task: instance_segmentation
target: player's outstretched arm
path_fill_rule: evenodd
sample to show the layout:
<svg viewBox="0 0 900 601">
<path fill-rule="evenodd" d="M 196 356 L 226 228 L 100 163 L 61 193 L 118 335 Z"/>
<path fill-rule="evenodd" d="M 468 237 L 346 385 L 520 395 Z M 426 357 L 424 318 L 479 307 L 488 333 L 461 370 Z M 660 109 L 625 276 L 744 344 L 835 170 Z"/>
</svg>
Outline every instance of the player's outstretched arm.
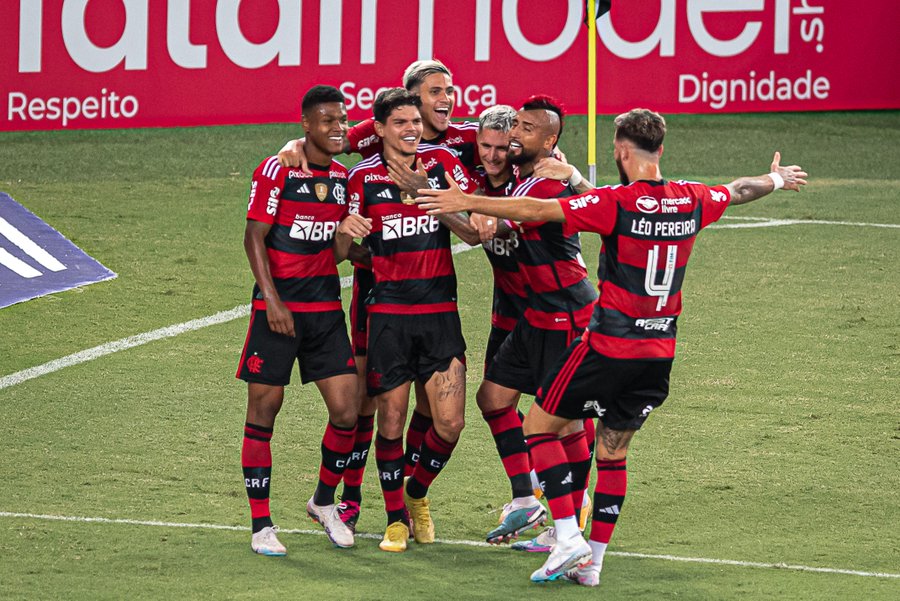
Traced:
<svg viewBox="0 0 900 601">
<path fill-rule="evenodd" d="M 546 221 L 565 222 L 565 216 L 559 202 L 555 199 L 544 200 L 530 197 L 498 198 L 470 195 L 463 192 L 449 174 L 445 174 L 450 187 L 445 190 L 419 189 L 416 201 L 428 214 L 437 215 L 469 211 L 517 221 Z"/>
<path fill-rule="evenodd" d="M 731 205 L 743 204 L 765 196 L 778 189 L 799 191 L 801 186 L 806 185 L 808 175 L 799 165 L 780 166 L 781 155 L 776 150 L 771 166 L 771 170 L 769 174 L 756 177 L 746 177 L 740 178 L 726 185 L 731 194 Z"/>
<path fill-rule="evenodd" d="M 546 157 L 537 162 L 534 168 L 534 176 L 560 181 L 567 180 L 578 193 L 583 193 L 588 191 L 593 188 L 588 181 L 584 178 L 574 165 L 569 164 L 553 157 Z"/>
<path fill-rule="evenodd" d="M 308 167 L 308 163 L 304 148 L 305 144 L 305 138 L 289 140 L 282 148 L 277 155 L 280 166 L 286 168 L 298 168 L 307 175 L 313 175 Z"/>
</svg>

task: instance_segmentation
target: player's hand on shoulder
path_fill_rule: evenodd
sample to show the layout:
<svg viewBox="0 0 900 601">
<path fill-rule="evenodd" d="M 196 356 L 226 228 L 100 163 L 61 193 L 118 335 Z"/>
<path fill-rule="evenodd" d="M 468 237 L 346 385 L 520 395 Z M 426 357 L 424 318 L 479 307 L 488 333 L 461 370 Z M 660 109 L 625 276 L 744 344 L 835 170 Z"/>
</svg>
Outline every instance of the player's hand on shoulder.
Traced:
<svg viewBox="0 0 900 601">
<path fill-rule="evenodd" d="M 536 163 L 534 170 L 534 176 L 554 180 L 566 180 L 570 179 L 574 172 L 574 166 L 552 157 L 545 157 Z"/>
<path fill-rule="evenodd" d="M 799 165 L 781 166 L 780 163 L 781 157 L 780 152 L 776 151 L 771 166 L 771 171 L 779 174 L 784 181 L 783 189 L 795 191 L 799 191 L 801 186 L 807 185 L 806 179 L 808 175 Z"/>
<path fill-rule="evenodd" d="M 364 217 L 358 214 L 349 214 L 339 225 L 337 232 L 355 238 L 365 238 L 370 232 L 372 228 L 372 220 Z"/>
<path fill-rule="evenodd" d="M 307 158 L 305 154 L 304 145 L 305 140 L 303 138 L 288 141 L 279 152 L 277 156 L 281 167 L 290 168 L 298 168 L 308 175 L 313 175 L 308 166 Z"/>
</svg>

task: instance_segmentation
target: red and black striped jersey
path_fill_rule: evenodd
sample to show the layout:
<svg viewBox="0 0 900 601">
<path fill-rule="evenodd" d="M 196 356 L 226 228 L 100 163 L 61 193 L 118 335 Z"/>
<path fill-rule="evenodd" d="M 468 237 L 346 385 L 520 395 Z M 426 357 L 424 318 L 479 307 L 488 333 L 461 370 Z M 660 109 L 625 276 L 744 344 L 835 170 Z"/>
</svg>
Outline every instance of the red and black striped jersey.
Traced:
<svg viewBox="0 0 900 601">
<path fill-rule="evenodd" d="M 450 231 L 434 216 L 428 215 L 407 197 L 390 178 L 382 155 L 376 155 L 359 163 L 351 170 L 348 187 L 351 210 L 372 219 L 372 229 L 365 242 L 371 251 L 375 283 L 368 301 L 370 313 L 418 314 L 457 311 L 457 283 L 450 247 Z M 450 173 L 463 191 L 470 192 L 473 188 L 462 165 L 451 151 L 443 146 L 419 145 L 416 160 L 421 160 L 432 188 L 447 188 L 445 173 Z"/>
<path fill-rule="evenodd" d="M 594 308 L 585 338 L 597 352 L 610 357 L 624 359 L 673 358 L 675 353 L 677 319 L 682 309 L 681 289 L 686 267 L 696 236 L 700 230 L 720 218 L 731 200 L 729 190 L 723 186 L 709 187 L 701 183 L 682 181 L 651 181 L 641 180 L 626 186 L 607 186 L 559 201 L 566 218 L 566 232 L 587 231 L 599 233 L 602 238 L 598 272 L 600 296 Z"/>
<path fill-rule="evenodd" d="M 482 244 L 492 268 L 494 285 L 493 292 L 491 325 L 498 328 L 511 331 L 524 313 L 527 302 L 524 279 L 514 252 L 519 243 L 519 232 L 515 230 L 508 233 L 508 237 L 496 237 Z M 472 181 L 482 189 L 485 195 L 493 197 L 509 197 L 518 184 L 516 173 L 512 172 L 506 182 L 496 187 L 492 186 L 482 167 L 478 166 L 473 171 Z"/>
<path fill-rule="evenodd" d="M 452 149 L 460 161 L 468 170 L 480 164 L 476 140 L 478 128 L 478 123 L 464 121 L 451 123 L 446 131 L 432 139 L 422 139 L 420 143 L 446 147 Z M 358 153 L 367 158 L 383 152 L 383 143 L 381 138 L 376 134 L 374 126 L 374 118 L 369 118 L 351 127 L 348 134 L 351 150 Z"/>
<path fill-rule="evenodd" d="M 525 280 L 528 303 L 524 316 L 532 326 L 543 329 L 560 330 L 580 330 L 587 326 L 591 313 L 591 307 L 597 296 L 588 278 L 585 264 L 581 254 L 580 238 L 577 232 L 564 232 L 562 223 L 548 222 L 523 222 L 519 224 L 520 232 L 516 256 Z M 513 192 L 513 196 L 528 196 L 547 199 L 566 197 L 574 194 L 574 190 L 567 182 L 534 177 L 530 177 L 523 180 Z"/>
<path fill-rule="evenodd" d="M 348 171 L 341 163 L 333 160 L 330 166 L 308 165 L 313 175 L 308 175 L 299 170 L 279 167 L 277 157 L 269 157 L 256 168 L 252 178 L 247 218 L 273 225 L 265 240 L 271 275 L 280 298 L 291 311 L 321 311 L 341 309 L 340 284 L 333 250 L 335 230 L 348 211 Z M 257 284 L 253 292 L 253 303 L 256 308 L 265 309 L 265 303 Z"/>
</svg>

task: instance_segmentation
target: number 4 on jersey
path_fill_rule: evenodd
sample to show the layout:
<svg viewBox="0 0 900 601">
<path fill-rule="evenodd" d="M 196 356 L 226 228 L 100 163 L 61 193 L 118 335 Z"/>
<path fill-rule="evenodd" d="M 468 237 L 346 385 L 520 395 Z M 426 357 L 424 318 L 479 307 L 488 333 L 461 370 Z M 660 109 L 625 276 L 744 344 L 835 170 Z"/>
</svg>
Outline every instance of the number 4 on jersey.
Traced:
<svg viewBox="0 0 900 601">
<path fill-rule="evenodd" d="M 669 245 L 666 250 L 666 262 L 661 284 L 656 282 L 657 267 L 659 260 L 660 246 L 655 244 L 652 249 L 648 251 L 647 263 L 647 267 L 645 275 L 645 289 L 649 296 L 658 297 L 656 311 L 661 311 L 663 307 L 667 304 L 674 278 L 677 254 L 677 246 L 673 245 Z"/>
</svg>

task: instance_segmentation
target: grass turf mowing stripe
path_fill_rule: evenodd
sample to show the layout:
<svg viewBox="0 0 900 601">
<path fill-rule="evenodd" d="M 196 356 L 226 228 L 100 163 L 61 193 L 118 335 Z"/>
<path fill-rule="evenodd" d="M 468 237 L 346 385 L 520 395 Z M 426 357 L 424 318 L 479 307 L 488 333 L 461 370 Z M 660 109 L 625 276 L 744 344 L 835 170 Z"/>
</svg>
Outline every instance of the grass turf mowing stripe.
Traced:
<svg viewBox="0 0 900 601">
<path fill-rule="evenodd" d="M 664 554 L 656 554 L 609 551 L 607 555 L 631 558 L 734 566 L 741 567 L 789 570 L 817 573 L 839 574 L 865 577 L 899 579 L 900 574 L 895 573 L 873 572 L 835 568 L 819 567 L 780 563 L 771 563 L 695 557 L 687 557 Z M 151 520 L 143 520 L 78 516 L 64 516 L 0 511 L 0 517 L 86 523 L 97 523 L 176 528 L 220 530 L 250 532 L 250 527 L 213 524 L 167 522 Z M 461 546 L 496 548 L 498 546 L 482 541 L 436 539 L 436 543 Z M 322 536 L 326 534 L 320 530 L 292 529 L 279 529 L 280 533 Z M 357 533 L 355 537 L 373 540 L 381 540 L 382 535 L 373 533 Z"/>
</svg>

